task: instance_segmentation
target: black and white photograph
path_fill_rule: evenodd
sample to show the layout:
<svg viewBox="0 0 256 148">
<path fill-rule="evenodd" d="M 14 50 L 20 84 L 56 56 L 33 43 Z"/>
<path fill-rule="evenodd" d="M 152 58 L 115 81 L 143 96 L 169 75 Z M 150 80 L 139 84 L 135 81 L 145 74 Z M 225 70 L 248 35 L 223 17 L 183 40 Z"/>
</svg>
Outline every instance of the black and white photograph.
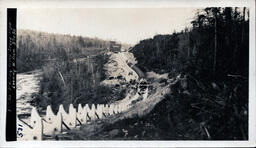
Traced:
<svg viewBox="0 0 256 148">
<path fill-rule="evenodd" d="M 17 141 L 144 141 L 168 141 L 189 140 L 212 141 L 249 141 L 249 117 L 250 95 L 249 83 L 255 82 L 255 72 L 252 79 L 250 75 L 251 70 L 249 66 L 256 63 L 250 63 L 251 58 L 250 53 L 250 32 L 251 14 L 255 12 L 248 6 L 232 6 L 152 7 L 116 7 L 52 8 L 33 8 L 27 7 L 7 8 L 7 33 L 13 37 L 7 36 L 8 41 L 8 68 L 14 67 L 13 71 L 8 70 L 7 110 L 16 116 L 11 117 L 16 120 L 15 137 Z M 7 120 L 7 125 L 11 126 L 11 120 Z M 15 24 L 9 23 L 14 18 Z M 15 110 L 8 110 L 12 105 Z M 11 94 L 12 87 L 15 92 Z M 15 17 L 8 14 L 13 13 Z M 10 114 L 6 113 L 8 119 Z"/>
</svg>

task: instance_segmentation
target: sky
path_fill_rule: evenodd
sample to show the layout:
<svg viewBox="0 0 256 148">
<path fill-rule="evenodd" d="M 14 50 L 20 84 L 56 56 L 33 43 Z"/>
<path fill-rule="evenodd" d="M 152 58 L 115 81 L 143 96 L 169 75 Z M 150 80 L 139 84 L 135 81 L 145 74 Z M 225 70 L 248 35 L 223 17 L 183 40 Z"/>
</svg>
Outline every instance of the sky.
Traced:
<svg viewBox="0 0 256 148">
<path fill-rule="evenodd" d="M 190 26 L 190 23 L 193 18 L 197 8 L 56 8 L 58 9 L 48 8 L 35 9 L 29 8 L 22 9 L 18 9 L 18 15 L 17 19 L 18 29 L 27 29 L 45 32 L 74 35 L 79 35 L 87 37 L 95 37 L 106 40 L 114 40 L 122 42 L 122 43 L 135 44 L 144 39 L 152 37 L 157 34 L 170 34 L 176 31 L 180 31 L 187 26 Z"/>
</svg>

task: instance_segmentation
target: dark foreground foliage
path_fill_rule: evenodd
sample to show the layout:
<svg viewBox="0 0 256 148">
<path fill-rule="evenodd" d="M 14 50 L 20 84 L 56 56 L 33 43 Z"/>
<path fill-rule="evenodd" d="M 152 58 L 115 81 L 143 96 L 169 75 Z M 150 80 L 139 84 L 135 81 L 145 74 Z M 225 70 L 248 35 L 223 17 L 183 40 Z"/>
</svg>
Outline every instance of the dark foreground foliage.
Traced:
<svg viewBox="0 0 256 148">
<path fill-rule="evenodd" d="M 177 83 L 176 85 L 171 87 L 172 93 L 166 95 L 164 100 L 157 104 L 153 110 L 148 114 L 142 117 L 134 117 L 118 121 L 113 124 L 104 123 L 98 124 L 100 123 L 86 125 L 79 131 L 72 132 L 67 135 L 68 140 L 71 138 L 89 140 L 244 140 L 248 139 L 248 107 L 240 104 L 248 104 L 248 102 L 243 102 L 249 96 L 242 96 L 248 89 L 247 82 L 242 82 L 238 79 L 230 79 L 231 83 L 227 85 L 223 84 L 208 84 L 200 82 L 196 82 L 193 78 L 188 77 L 189 88 L 184 90 L 181 85 L 181 83 Z"/>
<path fill-rule="evenodd" d="M 132 51 L 138 62 L 138 66 L 145 71 L 166 72 L 171 76 L 181 73 L 187 76 L 187 86 L 184 88 L 173 90 L 174 92 L 164 100 L 171 103 L 162 103 L 164 118 L 157 122 L 169 124 L 172 133 L 180 132 L 174 139 L 179 139 L 179 134 L 181 134 L 182 139 L 214 139 L 218 140 L 222 139 L 243 140 L 248 139 L 248 83 L 249 55 L 249 20 L 247 17 L 249 14 L 249 10 L 245 8 L 227 8 L 208 8 L 198 11 L 192 23 L 193 27 L 170 35 L 158 35 L 151 39 L 147 39 L 142 41 L 133 48 Z M 169 117 L 171 121 L 166 121 Z M 168 132 L 168 128 L 163 130 Z M 164 136 L 164 133 L 159 134 Z"/>
</svg>

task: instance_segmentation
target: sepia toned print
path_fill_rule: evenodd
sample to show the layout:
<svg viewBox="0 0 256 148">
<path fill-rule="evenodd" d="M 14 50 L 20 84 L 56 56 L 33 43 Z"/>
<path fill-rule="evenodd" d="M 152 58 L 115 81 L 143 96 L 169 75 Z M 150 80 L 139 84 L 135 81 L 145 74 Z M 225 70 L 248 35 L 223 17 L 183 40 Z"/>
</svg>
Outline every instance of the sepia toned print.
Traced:
<svg viewBox="0 0 256 148">
<path fill-rule="evenodd" d="M 249 44 L 249 8 L 243 7 L 208 7 L 204 8 L 105 8 L 21 9 L 17 10 L 17 47 L 16 52 L 17 74 L 16 78 L 17 84 L 16 104 L 17 108 L 17 140 L 248 140 Z"/>
</svg>

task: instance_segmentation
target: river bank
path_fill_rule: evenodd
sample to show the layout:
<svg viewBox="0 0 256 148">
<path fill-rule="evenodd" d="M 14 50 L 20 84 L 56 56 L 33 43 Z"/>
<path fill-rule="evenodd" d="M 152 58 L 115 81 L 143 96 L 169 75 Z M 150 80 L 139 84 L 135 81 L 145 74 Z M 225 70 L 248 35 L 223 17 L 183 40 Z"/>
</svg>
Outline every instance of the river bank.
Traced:
<svg viewBox="0 0 256 148">
<path fill-rule="evenodd" d="M 20 116 L 25 116 L 30 115 L 30 114 L 32 107 L 30 103 L 30 102 L 33 98 L 32 99 L 33 94 L 39 93 L 41 74 L 42 76 L 42 71 L 40 70 L 35 70 L 33 71 L 22 73 L 17 74 L 16 80 L 17 88 L 16 102 L 17 110 L 17 115 Z"/>
</svg>

